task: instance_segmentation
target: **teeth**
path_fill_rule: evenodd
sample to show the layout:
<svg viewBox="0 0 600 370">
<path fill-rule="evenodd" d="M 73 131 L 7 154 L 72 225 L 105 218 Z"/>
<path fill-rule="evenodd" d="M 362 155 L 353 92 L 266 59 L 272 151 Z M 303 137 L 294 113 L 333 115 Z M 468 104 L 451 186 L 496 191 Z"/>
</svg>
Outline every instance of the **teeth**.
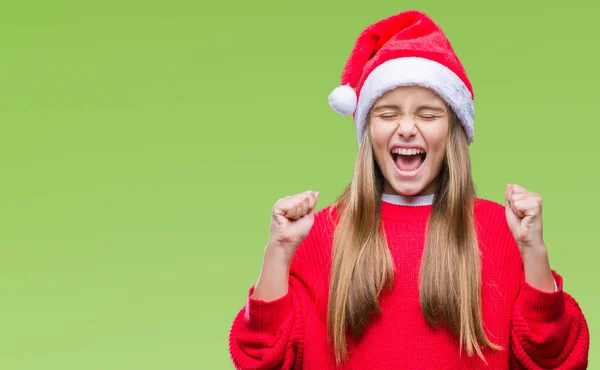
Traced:
<svg viewBox="0 0 600 370">
<path fill-rule="evenodd" d="M 419 171 L 420 167 L 412 171 L 400 171 L 403 175 L 408 176 L 414 175 L 415 174 Z"/>
<path fill-rule="evenodd" d="M 413 155 L 425 153 L 425 151 L 420 149 L 409 149 L 397 148 L 391 151 L 395 154 L 408 155 Z"/>
</svg>

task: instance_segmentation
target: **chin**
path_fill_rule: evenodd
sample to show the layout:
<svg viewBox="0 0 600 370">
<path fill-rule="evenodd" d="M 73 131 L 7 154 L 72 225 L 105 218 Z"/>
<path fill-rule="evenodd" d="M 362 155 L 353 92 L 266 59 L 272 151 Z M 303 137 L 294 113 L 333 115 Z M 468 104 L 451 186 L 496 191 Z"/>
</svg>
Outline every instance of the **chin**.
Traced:
<svg viewBox="0 0 600 370">
<path fill-rule="evenodd" d="M 403 176 L 394 165 L 388 167 L 385 176 L 387 184 L 383 189 L 387 192 L 392 192 L 396 194 L 409 197 L 413 196 L 430 195 L 435 193 L 436 183 L 435 176 L 432 175 L 427 167 L 423 168 L 412 176 Z"/>
<path fill-rule="evenodd" d="M 407 184 L 395 184 L 391 186 L 393 191 L 397 194 L 400 195 L 409 197 L 414 196 L 422 195 L 421 193 L 425 190 L 425 186 L 418 184 L 420 185 L 415 184 L 415 186 L 407 186 Z"/>
</svg>

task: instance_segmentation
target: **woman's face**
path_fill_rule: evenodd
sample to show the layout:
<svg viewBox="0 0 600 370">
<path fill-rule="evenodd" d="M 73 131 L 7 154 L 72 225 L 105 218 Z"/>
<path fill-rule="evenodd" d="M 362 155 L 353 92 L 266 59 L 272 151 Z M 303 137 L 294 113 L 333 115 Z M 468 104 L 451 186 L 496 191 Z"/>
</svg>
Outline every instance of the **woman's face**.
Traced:
<svg viewBox="0 0 600 370">
<path fill-rule="evenodd" d="M 429 89 L 416 86 L 407 86 L 397 88 L 386 93 L 376 101 L 370 113 L 370 128 L 373 144 L 374 154 L 385 179 L 384 193 L 408 196 L 434 194 L 437 184 L 436 179 L 442 165 L 445 155 L 447 137 L 449 133 L 450 114 L 449 109 L 443 100 L 436 93 Z"/>
</svg>

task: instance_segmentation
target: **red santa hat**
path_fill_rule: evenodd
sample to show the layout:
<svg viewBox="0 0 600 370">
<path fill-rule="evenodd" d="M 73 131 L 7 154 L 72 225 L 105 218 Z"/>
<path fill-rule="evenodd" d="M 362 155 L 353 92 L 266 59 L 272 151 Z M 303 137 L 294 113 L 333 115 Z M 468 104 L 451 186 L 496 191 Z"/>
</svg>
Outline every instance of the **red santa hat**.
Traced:
<svg viewBox="0 0 600 370">
<path fill-rule="evenodd" d="M 344 115 L 353 115 L 359 142 L 370 110 L 375 101 L 386 92 L 400 86 L 415 85 L 429 88 L 436 92 L 452 109 L 458 117 L 467 135 L 468 143 L 472 143 L 474 136 L 474 96 L 471 84 L 461 63 L 443 32 L 426 14 L 418 11 L 406 11 L 380 21 L 366 28 L 359 36 L 343 70 L 340 86 L 334 89 L 329 96 L 329 104 L 337 112 Z"/>
</svg>

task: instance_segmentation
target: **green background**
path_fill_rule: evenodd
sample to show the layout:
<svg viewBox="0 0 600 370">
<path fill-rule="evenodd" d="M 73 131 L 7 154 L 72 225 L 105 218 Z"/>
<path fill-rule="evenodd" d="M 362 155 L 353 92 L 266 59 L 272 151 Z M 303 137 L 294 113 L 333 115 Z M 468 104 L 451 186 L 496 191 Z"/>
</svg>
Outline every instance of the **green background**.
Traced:
<svg viewBox="0 0 600 370">
<path fill-rule="evenodd" d="M 147 370 L 230 369 L 227 340 L 230 325 L 258 274 L 272 205 L 279 197 L 309 189 L 321 191 L 320 208 L 332 202 L 350 179 L 357 146 L 352 120 L 332 112 L 326 97 L 339 82 L 340 73 L 358 33 L 369 24 L 399 11 L 415 8 L 428 12 L 444 29 L 469 73 L 476 94 L 476 132 L 471 154 L 479 196 L 502 202 L 506 182 L 520 184 L 544 196 L 544 230 L 552 264 L 565 278 L 565 289 L 577 298 L 587 317 L 592 335 L 600 330 L 598 217 L 600 181 L 596 169 L 600 155 L 597 95 L 599 77 L 596 44 L 599 3 L 496 2 L 384 1 L 222 2 L 184 1 L 4 1 L 0 8 L 0 171 L 0 370 Z M 600 351 L 591 343 L 590 368 L 600 361 Z"/>
</svg>

